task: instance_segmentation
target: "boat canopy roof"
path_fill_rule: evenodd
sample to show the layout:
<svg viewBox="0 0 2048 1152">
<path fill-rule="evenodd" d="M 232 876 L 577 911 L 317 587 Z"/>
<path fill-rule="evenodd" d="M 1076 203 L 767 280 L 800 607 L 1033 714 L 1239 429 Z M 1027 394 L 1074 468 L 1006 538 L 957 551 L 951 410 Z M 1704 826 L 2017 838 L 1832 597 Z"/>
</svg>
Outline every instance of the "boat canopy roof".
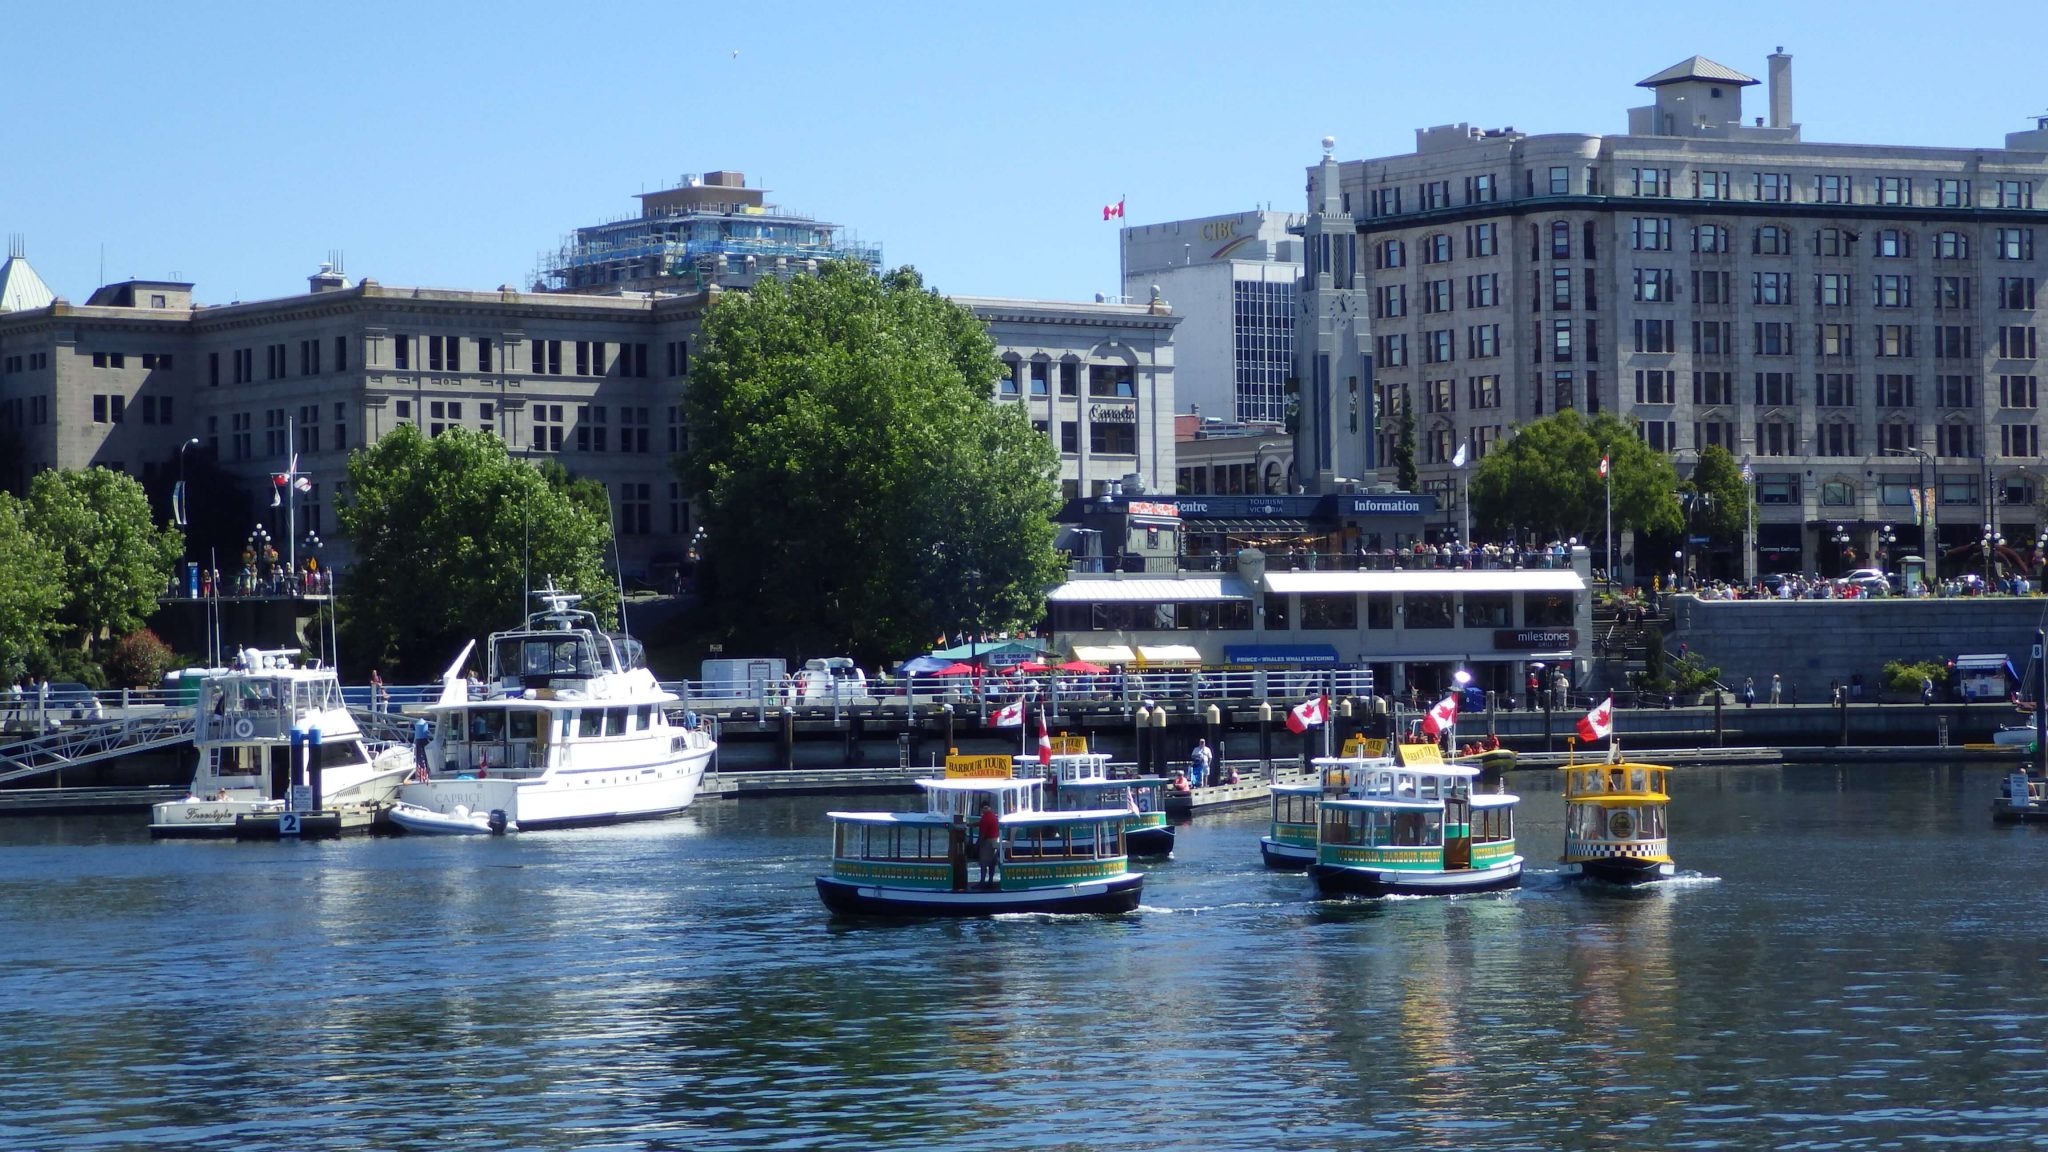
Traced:
<svg viewBox="0 0 2048 1152">
<path fill-rule="evenodd" d="M 1045 826 L 1097 821 L 1122 821 L 1131 814 L 1127 807 L 1050 812 L 1036 811 L 1007 813 L 999 818 L 1001 826 Z M 872 825 L 913 825 L 945 827 L 953 822 L 945 814 L 926 811 L 904 812 L 853 812 L 831 811 L 826 815 L 836 822 Z"/>
<path fill-rule="evenodd" d="M 959 793 L 994 792 L 1022 792 L 1041 787 L 1043 783 L 1042 778 L 957 777 L 953 778 L 923 778 L 915 781 L 916 785 L 929 791 Z"/>
<path fill-rule="evenodd" d="M 1333 809 L 1386 809 L 1416 811 L 1438 811 L 1444 808 L 1444 801 L 1427 798 L 1404 798 L 1371 797 L 1367 798 L 1334 798 L 1323 801 L 1322 807 Z M 1513 793 L 1475 794 L 1468 800 L 1474 809 L 1511 807 L 1519 802 L 1519 797 Z"/>
</svg>

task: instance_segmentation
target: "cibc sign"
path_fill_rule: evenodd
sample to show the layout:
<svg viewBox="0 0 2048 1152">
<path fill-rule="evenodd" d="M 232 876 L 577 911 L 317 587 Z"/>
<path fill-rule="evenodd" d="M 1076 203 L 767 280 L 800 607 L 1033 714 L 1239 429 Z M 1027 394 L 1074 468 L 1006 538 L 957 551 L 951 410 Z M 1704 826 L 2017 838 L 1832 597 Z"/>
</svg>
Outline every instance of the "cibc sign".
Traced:
<svg viewBox="0 0 2048 1152">
<path fill-rule="evenodd" d="M 1535 651 L 1575 649 L 1577 645 L 1576 629 L 1565 628 L 1561 629 L 1508 629 L 1494 630 L 1494 646 L 1497 651 Z"/>
</svg>

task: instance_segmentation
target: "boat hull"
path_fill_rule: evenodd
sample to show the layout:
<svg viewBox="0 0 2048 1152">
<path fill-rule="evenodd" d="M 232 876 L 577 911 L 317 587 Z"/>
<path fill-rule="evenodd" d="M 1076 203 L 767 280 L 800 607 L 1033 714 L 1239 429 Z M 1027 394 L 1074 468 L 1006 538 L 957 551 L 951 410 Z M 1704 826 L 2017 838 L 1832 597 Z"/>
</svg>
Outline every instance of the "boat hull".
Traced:
<svg viewBox="0 0 2048 1152">
<path fill-rule="evenodd" d="M 473 812 L 459 808 L 452 812 L 444 813 L 401 802 L 388 809 L 384 815 L 391 826 L 408 834 L 425 835 L 498 835 L 519 831 L 518 825 L 510 820 L 503 811 Z"/>
<path fill-rule="evenodd" d="M 1398 895 L 1448 895 L 1493 891 L 1519 886 L 1523 861 L 1517 857 L 1507 863 L 1483 869 L 1452 871 L 1406 871 L 1311 863 L 1307 869 L 1319 895 L 1326 897 L 1376 897 Z"/>
<path fill-rule="evenodd" d="M 1125 843 L 1127 855 L 1156 857 L 1172 855 L 1175 844 L 1175 830 L 1170 826 L 1126 830 Z"/>
<path fill-rule="evenodd" d="M 1267 868 L 1296 871 L 1306 870 L 1315 860 L 1316 850 L 1313 845 L 1300 845 L 1281 842 L 1270 837 L 1262 837 L 1260 844 L 1262 859 Z"/>
<path fill-rule="evenodd" d="M 403 785 L 398 791 L 399 801 L 449 816 L 460 806 L 475 814 L 500 810 L 523 831 L 601 825 L 664 817 L 686 810 L 694 801 L 713 750 L 709 745 L 691 748 L 676 759 L 643 766 L 586 770 L 558 770 L 549 776 L 531 779 L 441 777 Z"/>
<path fill-rule="evenodd" d="M 1568 879 L 1587 879 L 1611 884 L 1636 885 L 1668 879 L 1675 875 L 1675 865 L 1670 862 L 1620 856 L 1606 856 L 1576 861 L 1566 861 L 1559 870 L 1559 875 Z"/>
<path fill-rule="evenodd" d="M 1010 913 L 1111 914 L 1132 912 L 1138 907 L 1143 883 L 1142 874 L 1128 873 L 1103 880 L 1018 891 L 981 890 L 953 891 L 895 888 L 852 882 L 825 876 L 816 877 L 817 890 L 825 906 L 835 914 L 853 916 L 900 917 L 981 917 Z"/>
</svg>

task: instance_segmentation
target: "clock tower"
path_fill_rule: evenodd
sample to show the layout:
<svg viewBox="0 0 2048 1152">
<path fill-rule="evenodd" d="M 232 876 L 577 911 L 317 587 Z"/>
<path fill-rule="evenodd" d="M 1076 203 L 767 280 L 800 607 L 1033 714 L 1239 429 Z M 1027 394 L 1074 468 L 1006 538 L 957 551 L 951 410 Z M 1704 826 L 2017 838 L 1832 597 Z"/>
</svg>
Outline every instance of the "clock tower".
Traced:
<svg viewBox="0 0 2048 1152">
<path fill-rule="evenodd" d="M 1354 481 L 1369 479 L 1378 462 L 1374 458 L 1376 419 L 1369 325 L 1356 226 L 1339 187 L 1339 166 L 1333 158 L 1334 138 L 1324 137 L 1322 161 L 1309 172 L 1300 305 L 1295 344 L 1298 422 L 1294 449 L 1299 482 L 1310 492 L 1334 492 Z"/>
</svg>

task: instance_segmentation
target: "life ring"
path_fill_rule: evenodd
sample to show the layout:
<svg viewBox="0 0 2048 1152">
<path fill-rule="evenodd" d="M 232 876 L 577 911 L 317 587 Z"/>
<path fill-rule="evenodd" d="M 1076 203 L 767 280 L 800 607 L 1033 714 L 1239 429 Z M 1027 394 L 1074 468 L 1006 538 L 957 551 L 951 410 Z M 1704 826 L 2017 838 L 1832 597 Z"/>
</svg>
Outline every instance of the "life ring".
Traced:
<svg viewBox="0 0 2048 1152">
<path fill-rule="evenodd" d="M 252 737 L 254 730 L 253 721 L 246 717 L 235 720 L 233 731 L 236 737 L 246 739 Z"/>
<path fill-rule="evenodd" d="M 1634 824 L 1632 813 L 1626 809 L 1615 809 L 1608 816 L 1608 830 L 1610 838 L 1614 840 L 1628 840 L 1633 838 Z"/>
</svg>

